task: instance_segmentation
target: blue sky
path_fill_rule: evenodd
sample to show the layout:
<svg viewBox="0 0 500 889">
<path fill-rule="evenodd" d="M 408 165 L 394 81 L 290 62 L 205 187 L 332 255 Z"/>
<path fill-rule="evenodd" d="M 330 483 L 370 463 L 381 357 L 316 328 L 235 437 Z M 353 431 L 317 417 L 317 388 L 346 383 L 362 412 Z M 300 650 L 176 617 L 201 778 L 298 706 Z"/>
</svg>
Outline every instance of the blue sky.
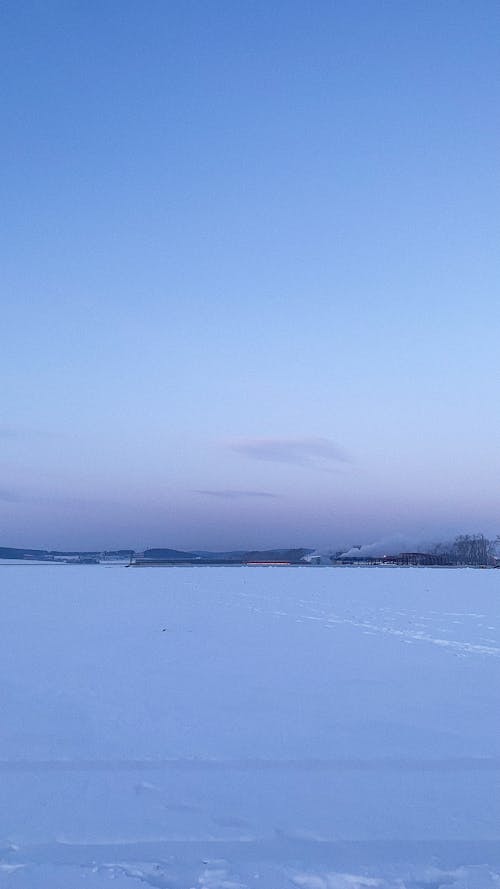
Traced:
<svg viewBox="0 0 500 889">
<path fill-rule="evenodd" d="M 5 544 L 59 547 L 165 545 L 208 548 L 294 544 L 343 546 L 398 532 L 427 537 L 460 529 L 497 533 L 500 472 L 499 367 L 499 191 L 500 7 L 495 3 L 340 0 L 336 2 L 128 2 L 7 2 L 0 12 L 2 61 L 2 317 L 0 453 L 0 537 Z"/>
</svg>

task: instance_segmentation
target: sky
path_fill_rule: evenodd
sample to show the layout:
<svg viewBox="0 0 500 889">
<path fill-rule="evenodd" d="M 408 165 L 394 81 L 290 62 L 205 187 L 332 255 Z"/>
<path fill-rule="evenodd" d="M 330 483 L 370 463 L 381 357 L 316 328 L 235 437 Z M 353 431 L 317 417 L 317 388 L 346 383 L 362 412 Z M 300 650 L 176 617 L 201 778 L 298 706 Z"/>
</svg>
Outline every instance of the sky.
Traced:
<svg viewBox="0 0 500 889">
<path fill-rule="evenodd" d="M 1 105 L 1 286 L 0 545 L 66 548 L 171 546 L 202 549 L 299 545 L 337 548 L 398 534 L 429 538 L 460 531 L 500 532 L 499 291 L 499 208 L 500 6 L 489 0 L 336 0 L 105 1 L 7 0 L 0 9 Z"/>
</svg>

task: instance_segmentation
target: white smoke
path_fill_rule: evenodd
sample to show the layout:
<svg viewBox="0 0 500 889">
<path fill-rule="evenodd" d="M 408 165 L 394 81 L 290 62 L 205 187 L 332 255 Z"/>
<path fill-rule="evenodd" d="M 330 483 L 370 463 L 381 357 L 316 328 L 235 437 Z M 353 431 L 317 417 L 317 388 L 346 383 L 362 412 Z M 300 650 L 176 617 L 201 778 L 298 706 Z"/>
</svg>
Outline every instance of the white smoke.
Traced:
<svg viewBox="0 0 500 889">
<path fill-rule="evenodd" d="M 333 551 L 326 552 L 322 550 L 316 550 L 310 553 L 309 553 L 304 556 L 302 561 L 314 564 L 331 565 L 331 559 L 334 555 Z"/>
<path fill-rule="evenodd" d="M 340 558 L 356 559 L 375 558 L 398 555 L 403 552 L 427 552 L 432 551 L 435 547 L 435 543 L 431 543 L 422 539 L 411 538 L 401 534 L 396 534 L 359 547 L 357 546 L 353 547 L 341 554 Z"/>
</svg>

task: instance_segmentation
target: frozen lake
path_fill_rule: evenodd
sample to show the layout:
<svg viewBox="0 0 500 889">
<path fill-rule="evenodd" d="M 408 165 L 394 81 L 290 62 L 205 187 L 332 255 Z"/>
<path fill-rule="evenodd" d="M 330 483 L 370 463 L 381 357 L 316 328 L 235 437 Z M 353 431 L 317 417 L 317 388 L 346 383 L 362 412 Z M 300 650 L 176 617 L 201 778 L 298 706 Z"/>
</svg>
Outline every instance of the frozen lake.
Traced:
<svg viewBox="0 0 500 889">
<path fill-rule="evenodd" d="M 143 885 L 168 889 L 294 889 L 417 889 L 486 889 L 500 882 L 500 571 L 407 568 L 141 568 L 0 565 L 1 624 L 0 675 L 0 885 L 20 889 L 100 889 L 111 884 L 117 889 Z"/>
</svg>

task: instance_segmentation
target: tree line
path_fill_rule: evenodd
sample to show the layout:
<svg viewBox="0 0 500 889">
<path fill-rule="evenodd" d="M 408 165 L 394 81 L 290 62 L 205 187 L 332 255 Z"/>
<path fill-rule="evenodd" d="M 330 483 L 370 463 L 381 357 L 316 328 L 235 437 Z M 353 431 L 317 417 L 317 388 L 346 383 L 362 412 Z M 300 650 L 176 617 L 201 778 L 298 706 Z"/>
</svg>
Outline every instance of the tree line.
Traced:
<svg viewBox="0 0 500 889">
<path fill-rule="evenodd" d="M 500 537 L 497 537 L 496 541 L 490 540 L 482 534 L 463 534 L 457 536 L 451 544 L 439 544 L 434 548 L 434 552 L 439 555 L 445 557 L 450 564 L 481 566 L 494 565 L 496 544 L 500 544 Z"/>
</svg>

